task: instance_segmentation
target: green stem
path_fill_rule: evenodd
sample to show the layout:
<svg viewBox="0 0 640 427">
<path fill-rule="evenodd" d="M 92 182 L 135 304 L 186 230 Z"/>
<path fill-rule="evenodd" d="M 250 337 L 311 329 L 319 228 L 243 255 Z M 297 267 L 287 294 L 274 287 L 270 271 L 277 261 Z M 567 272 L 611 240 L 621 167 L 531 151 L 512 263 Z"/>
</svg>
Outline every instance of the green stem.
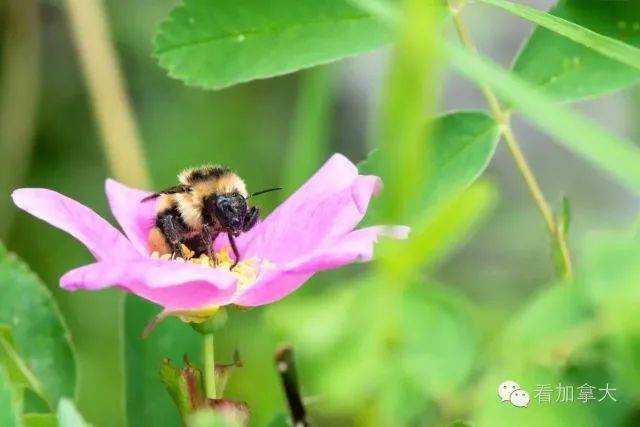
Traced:
<svg viewBox="0 0 640 427">
<path fill-rule="evenodd" d="M 572 276 L 572 265 L 566 241 L 555 220 L 552 209 L 546 199 L 536 178 L 521 149 L 510 122 L 510 111 L 504 110 L 494 92 L 487 85 L 481 84 L 480 88 L 486 99 L 492 113 L 500 125 L 501 133 L 518 168 L 546 224 L 552 242 L 559 246 L 563 262 L 562 269 L 562 275 L 565 280 L 570 280 Z M 462 2 L 458 3 L 454 0 L 449 0 L 449 6 L 455 27 L 459 37 L 465 47 L 472 53 L 477 55 L 478 51 L 460 15 L 460 9 Z"/>
<path fill-rule="evenodd" d="M 65 2 L 74 41 L 88 88 L 90 97 L 102 137 L 101 142 L 110 171 L 116 179 L 133 186 L 149 187 L 150 181 L 141 141 L 140 134 L 125 86 L 125 79 L 122 73 L 119 61 L 110 30 L 103 0 L 68 0 Z"/>
<path fill-rule="evenodd" d="M 286 184 L 291 188 L 295 188 L 305 181 L 321 164 L 326 158 L 329 151 L 329 140 L 328 136 L 331 111 L 333 102 L 333 70 L 328 66 L 322 66 L 302 72 L 299 79 L 299 90 L 292 127 L 289 155 L 286 170 Z"/>
<path fill-rule="evenodd" d="M 203 335 L 204 359 L 204 369 L 205 391 L 206 397 L 209 399 L 217 399 L 215 376 L 215 364 L 214 341 L 214 333 L 208 333 Z"/>
</svg>

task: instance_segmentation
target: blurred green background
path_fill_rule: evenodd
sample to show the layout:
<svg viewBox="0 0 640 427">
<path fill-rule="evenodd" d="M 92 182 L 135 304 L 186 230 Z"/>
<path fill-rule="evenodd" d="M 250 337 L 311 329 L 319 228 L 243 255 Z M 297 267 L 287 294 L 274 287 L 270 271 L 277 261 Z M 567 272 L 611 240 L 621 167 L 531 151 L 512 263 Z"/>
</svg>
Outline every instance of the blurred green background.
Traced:
<svg viewBox="0 0 640 427">
<path fill-rule="evenodd" d="M 217 356 L 225 362 L 237 347 L 246 365 L 232 377 L 228 394 L 251 404 L 255 425 L 262 425 L 287 408 L 271 358 L 279 342 L 293 342 L 299 356 L 299 374 L 316 425 L 385 425 L 371 421 L 380 413 L 394 413 L 397 425 L 447 425 L 457 419 L 472 419 L 481 425 L 637 425 L 640 415 L 640 327 L 633 303 L 638 300 L 640 247 L 629 231 L 640 206 L 638 197 L 575 156 L 553 145 L 527 121 L 514 121 L 527 155 L 551 204 L 557 209 L 563 196 L 570 198 L 573 215 L 569 242 L 578 274 L 574 288 L 557 286 L 549 242 L 543 223 L 502 142 L 485 175 L 500 194 L 496 206 L 446 251 L 447 257 L 427 274 L 417 276 L 400 319 L 416 348 L 396 359 L 375 356 L 376 319 L 386 316 L 385 292 L 375 282 L 385 275 L 370 276 L 368 267 L 359 265 L 317 275 L 296 294 L 266 308 L 231 313 L 229 324 L 217 338 Z M 152 38 L 159 23 L 177 2 L 165 0 L 141 1 L 107 0 L 108 18 L 141 134 L 154 188 L 170 186 L 181 168 L 212 162 L 229 165 L 241 174 L 252 189 L 285 184 L 285 196 L 273 194 L 260 199 L 259 206 L 267 213 L 299 184 L 333 152 L 342 152 L 356 163 L 367 158 L 389 56 L 389 49 L 283 77 L 251 82 L 217 92 L 194 89 L 168 77 L 152 56 Z M 178 362 L 186 351 L 199 360 L 198 335 L 174 318 L 161 323 L 146 342 L 137 336 L 159 309 L 128 297 L 124 345 L 118 310 L 123 294 L 116 290 L 71 293 L 58 290 L 58 278 L 68 270 L 91 261 L 91 255 L 74 239 L 2 202 L 0 216 L 2 240 L 34 269 L 53 292 L 69 325 L 78 356 L 78 408 L 88 421 L 103 427 L 129 425 L 178 425 L 178 416 L 155 373 L 163 356 Z M 39 64 L 33 72 L 36 106 L 28 140 L 19 164 L 10 156 L 0 157 L 0 170 L 24 174 L 11 179 L 11 189 L 3 182 L 0 200 L 7 201 L 12 187 L 47 187 L 70 196 L 111 219 L 103 192 L 105 178 L 110 177 L 100 145 L 100 137 L 61 1 L 38 1 Z M 619 402 L 531 407 L 529 422 L 497 405 L 495 390 L 504 379 L 517 379 L 532 393 L 536 383 L 615 385 Z M 507 67 L 532 25 L 486 8 L 477 8 L 465 16 L 481 49 Z M 637 141 L 640 94 L 633 88 L 580 104 L 578 108 L 621 135 Z M 445 68 L 441 77 L 440 111 L 485 107 L 478 90 Z M 0 30 L 7 31 L 8 9 L 0 6 Z M 404 365 L 418 367 L 407 376 L 395 375 Z M 544 8 L 554 1 L 526 2 Z"/>
</svg>

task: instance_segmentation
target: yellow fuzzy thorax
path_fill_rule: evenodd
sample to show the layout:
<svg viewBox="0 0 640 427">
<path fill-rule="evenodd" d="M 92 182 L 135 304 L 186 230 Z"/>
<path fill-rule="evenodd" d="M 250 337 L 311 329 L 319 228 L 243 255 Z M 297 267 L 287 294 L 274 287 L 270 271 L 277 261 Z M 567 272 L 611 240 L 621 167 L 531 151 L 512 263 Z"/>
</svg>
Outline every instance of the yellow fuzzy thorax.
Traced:
<svg viewBox="0 0 640 427">
<path fill-rule="evenodd" d="M 231 270 L 230 269 L 234 261 L 230 256 L 231 248 L 227 246 L 214 253 L 214 261 L 207 254 L 202 254 L 198 257 L 194 257 L 195 253 L 182 243 L 182 250 L 185 258 L 177 257 L 173 261 L 182 262 L 189 262 L 207 268 L 212 268 L 229 271 L 237 278 L 237 286 L 236 295 L 240 294 L 247 287 L 253 284 L 257 279 L 262 269 L 271 269 L 276 266 L 268 260 L 264 260 L 254 257 L 241 261 Z M 195 311 L 191 311 L 177 314 L 185 321 L 198 323 L 206 320 L 216 313 L 220 307 L 212 306 Z M 155 259 L 172 260 L 171 254 L 165 254 L 161 255 L 157 252 L 152 252 L 151 257 Z"/>
</svg>

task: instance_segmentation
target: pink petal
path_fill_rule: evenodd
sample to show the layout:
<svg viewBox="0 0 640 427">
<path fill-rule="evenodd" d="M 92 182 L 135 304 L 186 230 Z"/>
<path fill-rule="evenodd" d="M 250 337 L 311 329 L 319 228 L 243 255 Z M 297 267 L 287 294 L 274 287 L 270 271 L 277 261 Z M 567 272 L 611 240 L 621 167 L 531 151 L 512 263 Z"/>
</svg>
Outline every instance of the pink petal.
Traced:
<svg viewBox="0 0 640 427">
<path fill-rule="evenodd" d="M 378 241 L 378 237 L 387 237 L 399 239 L 406 239 L 410 230 L 407 226 L 373 226 L 351 232 L 336 242 L 318 249 L 306 256 L 293 262 L 284 269 L 288 272 L 305 273 L 336 268 L 355 262 L 369 262 L 373 257 L 373 252 L 374 246 Z"/>
<path fill-rule="evenodd" d="M 114 227 L 89 208 L 57 192 L 46 189 L 26 188 L 15 190 L 12 194 L 13 201 L 16 205 L 27 212 L 70 234 L 85 245 L 98 261 L 110 257 L 124 259 L 138 258 L 139 256 L 129 241 Z"/>
<path fill-rule="evenodd" d="M 323 270 L 340 267 L 353 262 L 366 262 L 372 259 L 374 245 L 380 236 L 403 239 L 408 236 L 409 228 L 402 226 L 374 226 L 352 232 L 332 243 L 319 248 L 314 251 L 275 270 L 268 270 L 257 282 L 236 298 L 235 303 L 242 306 L 253 306 L 267 304 L 280 299 L 297 289 L 316 272 Z"/>
<path fill-rule="evenodd" d="M 156 215 L 155 208 L 155 201 L 140 202 L 151 193 L 128 187 L 112 179 L 107 179 L 105 186 L 107 196 L 112 213 L 135 248 L 141 253 L 147 255 L 149 252 L 147 241 L 149 230 L 153 227 Z"/>
<path fill-rule="evenodd" d="M 260 224 L 240 239 L 241 254 L 247 257 L 256 256 L 265 257 L 277 263 L 297 258 L 328 242 L 332 241 L 353 230 L 365 214 L 371 196 L 377 194 L 381 187 L 380 178 L 373 176 L 359 176 L 356 166 L 339 153 L 329 159 L 322 168 Z"/>
<path fill-rule="evenodd" d="M 315 273 L 304 273 L 288 272 L 277 269 L 275 270 L 267 270 L 258 281 L 244 292 L 235 298 L 234 303 L 240 306 L 250 307 L 268 304 L 276 301 L 284 297 L 297 289 L 308 280 Z"/>
<path fill-rule="evenodd" d="M 63 276 L 60 281 L 61 287 L 68 290 L 84 289 L 89 290 L 97 290 L 116 285 L 134 294 L 163 306 L 169 311 L 192 310 L 212 305 L 223 305 L 229 303 L 235 291 L 235 278 L 230 272 L 208 268 L 192 264 L 173 261 L 148 259 L 139 261 L 121 262 L 100 262 L 81 267 L 70 271 Z"/>
</svg>

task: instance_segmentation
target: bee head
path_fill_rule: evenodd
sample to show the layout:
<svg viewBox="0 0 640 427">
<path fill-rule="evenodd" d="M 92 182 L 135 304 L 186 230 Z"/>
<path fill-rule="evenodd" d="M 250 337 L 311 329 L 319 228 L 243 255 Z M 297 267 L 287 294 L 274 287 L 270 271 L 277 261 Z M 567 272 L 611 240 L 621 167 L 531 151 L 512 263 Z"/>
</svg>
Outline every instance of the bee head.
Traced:
<svg viewBox="0 0 640 427">
<path fill-rule="evenodd" d="M 242 230 L 248 210 L 247 202 L 244 196 L 238 193 L 229 193 L 216 196 L 212 199 L 212 203 L 209 204 L 210 214 L 211 218 L 216 218 L 225 231 L 229 232 L 237 236 Z"/>
</svg>

